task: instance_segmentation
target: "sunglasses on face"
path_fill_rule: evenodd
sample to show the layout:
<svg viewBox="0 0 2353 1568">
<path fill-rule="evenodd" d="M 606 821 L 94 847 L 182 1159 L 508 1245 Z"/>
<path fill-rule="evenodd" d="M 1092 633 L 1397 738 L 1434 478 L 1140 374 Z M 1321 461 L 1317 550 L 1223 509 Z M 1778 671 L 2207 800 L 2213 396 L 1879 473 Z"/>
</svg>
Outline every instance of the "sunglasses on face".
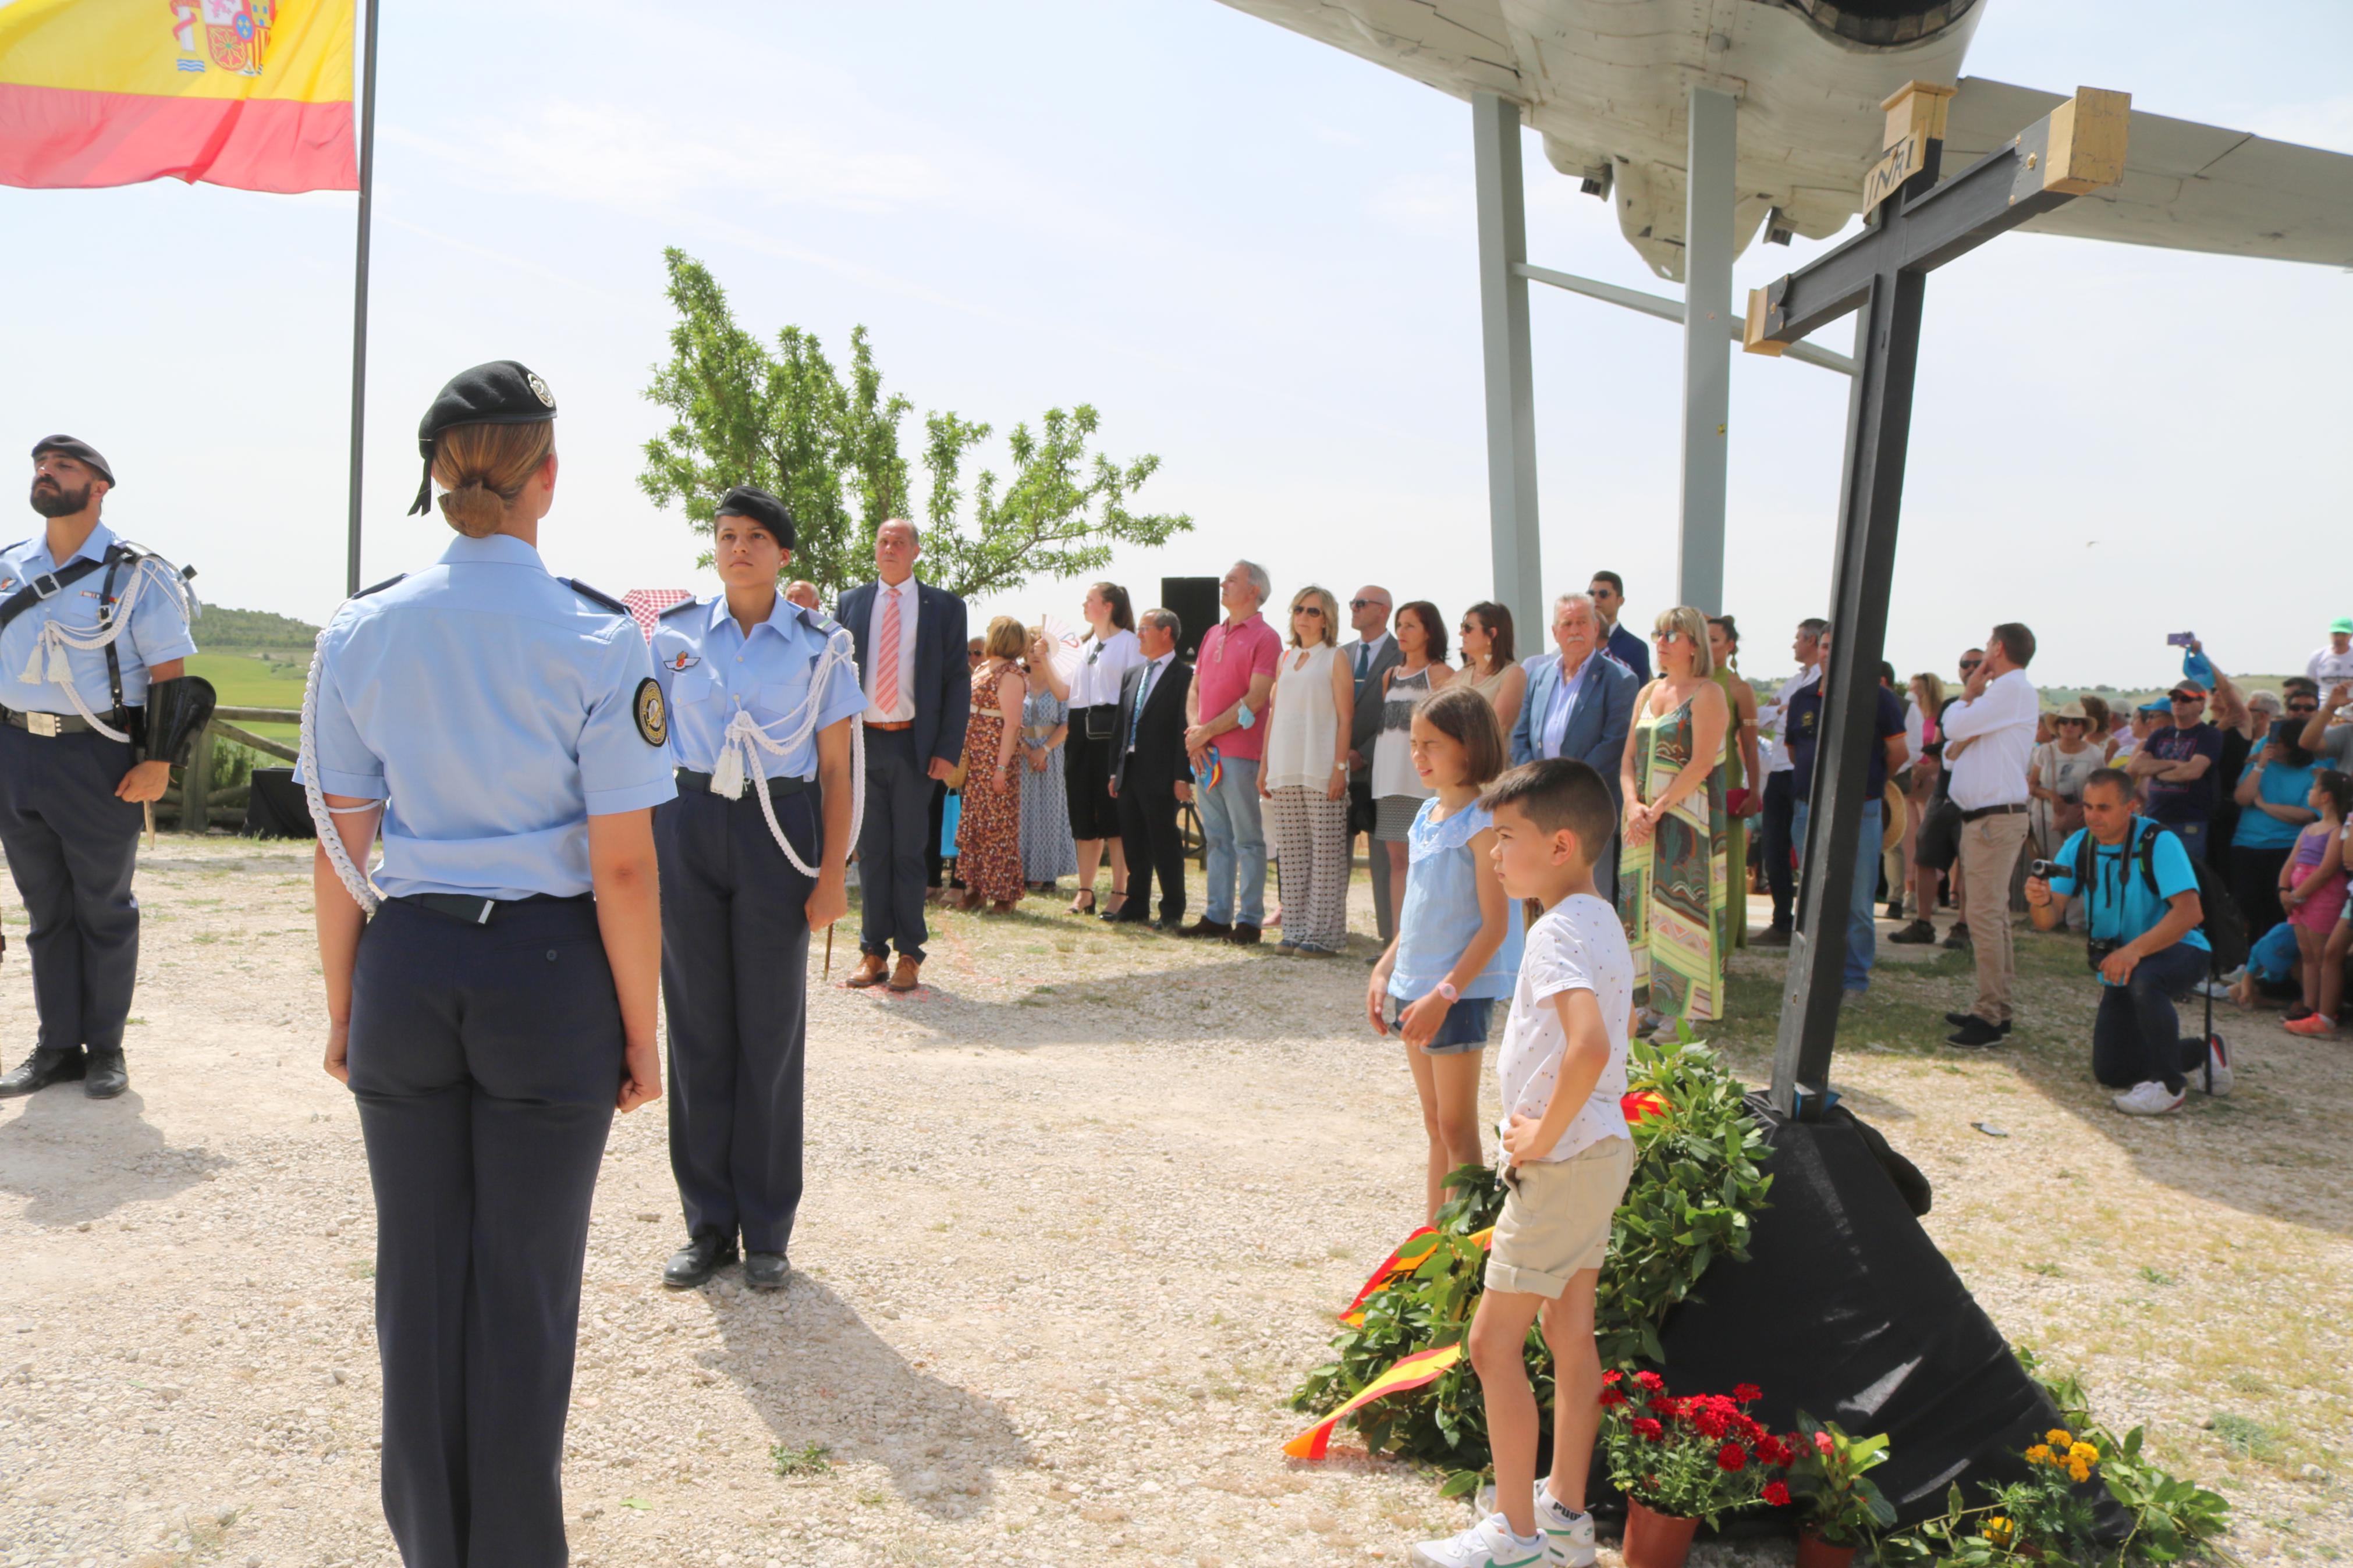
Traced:
<svg viewBox="0 0 2353 1568">
<path fill-rule="evenodd" d="M 2303 701 L 2287 704 L 2286 711 L 2291 714 L 2310 714 L 2317 711 L 2316 702 Z"/>
<path fill-rule="evenodd" d="M 1294 607 L 1293 614 L 1296 616 L 1305 616 L 1322 618 L 1324 614 L 1322 607 L 1315 605 L 1303 605 Z"/>
<path fill-rule="evenodd" d="M 1982 661 L 1974 659 L 1965 659 L 1959 662 L 1959 668 L 1965 671 L 1979 668 Z"/>
<path fill-rule="evenodd" d="M 1361 598 L 1349 600 L 1348 607 L 1353 611 L 1377 605 L 1385 609 L 1388 607 L 1386 603 Z"/>
<path fill-rule="evenodd" d="M 2197 694 L 2178 692 L 2169 694 L 2171 702 L 2177 705 L 2197 704 L 2204 700 L 2202 695 Z"/>
</svg>

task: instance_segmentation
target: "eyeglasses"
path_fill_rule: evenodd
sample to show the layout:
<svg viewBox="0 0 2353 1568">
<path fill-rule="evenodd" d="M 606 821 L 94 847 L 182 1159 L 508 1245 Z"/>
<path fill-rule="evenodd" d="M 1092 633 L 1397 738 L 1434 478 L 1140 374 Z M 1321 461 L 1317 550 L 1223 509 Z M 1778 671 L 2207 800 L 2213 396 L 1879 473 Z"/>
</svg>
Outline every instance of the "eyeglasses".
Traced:
<svg viewBox="0 0 2353 1568">
<path fill-rule="evenodd" d="M 1352 610 L 1358 610 L 1374 605 L 1387 609 L 1388 606 L 1388 602 L 1357 598 L 1348 601 L 1348 607 Z"/>
<path fill-rule="evenodd" d="M 1322 619 L 1324 612 L 1320 606 L 1309 605 L 1295 606 L 1293 612 L 1294 616 L 1307 616 Z"/>
</svg>

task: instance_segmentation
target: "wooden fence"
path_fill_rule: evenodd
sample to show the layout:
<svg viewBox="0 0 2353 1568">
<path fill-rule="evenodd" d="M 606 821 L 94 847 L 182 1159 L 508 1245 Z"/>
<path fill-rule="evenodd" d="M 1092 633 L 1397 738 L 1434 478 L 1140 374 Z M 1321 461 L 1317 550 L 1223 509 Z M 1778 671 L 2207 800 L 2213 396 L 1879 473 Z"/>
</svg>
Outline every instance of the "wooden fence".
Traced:
<svg viewBox="0 0 2353 1568">
<path fill-rule="evenodd" d="M 244 820 L 250 785 L 241 784 L 216 792 L 210 787 L 216 738 L 224 738 L 262 754 L 292 763 L 299 759 L 295 746 L 255 732 L 239 723 L 300 723 L 299 710 L 221 706 L 195 739 L 179 786 L 167 790 L 158 807 L 159 816 L 177 815 L 180 831 L 200 834 L 214 826 L 239 827 Z"/>
</svg>

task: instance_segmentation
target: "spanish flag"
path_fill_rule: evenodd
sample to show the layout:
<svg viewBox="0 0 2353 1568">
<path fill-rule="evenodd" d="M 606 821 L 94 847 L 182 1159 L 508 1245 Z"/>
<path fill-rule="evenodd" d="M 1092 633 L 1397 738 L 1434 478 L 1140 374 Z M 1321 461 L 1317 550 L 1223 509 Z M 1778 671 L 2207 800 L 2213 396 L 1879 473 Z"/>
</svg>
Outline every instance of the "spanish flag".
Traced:
<svg viewBox="0 0 2353 1568">
<path fill-rule="evenodd" d="M 1463 1354 L 1463 1345 L 1459 1342 L 1406 1356 L 1368 1383 L 1362 1391 L 1298 1436 L 1285 1444 L 1283 1451 L 1292 1457 L 1319 1460 L 1325 1457 L 1330 1436 L 1337 1424 L 1366 1405 L 1392 1394 L 1422 1386 L 1436 1380 L 1457 1363 Z"/>
<path fill-rule="evenodd" d="M 113 186 L 170 177 L 273 193 L 357 188 L 353 103 L 353 0 L 0 0 L 0 184 L 33 187 Z"/>
</svg>

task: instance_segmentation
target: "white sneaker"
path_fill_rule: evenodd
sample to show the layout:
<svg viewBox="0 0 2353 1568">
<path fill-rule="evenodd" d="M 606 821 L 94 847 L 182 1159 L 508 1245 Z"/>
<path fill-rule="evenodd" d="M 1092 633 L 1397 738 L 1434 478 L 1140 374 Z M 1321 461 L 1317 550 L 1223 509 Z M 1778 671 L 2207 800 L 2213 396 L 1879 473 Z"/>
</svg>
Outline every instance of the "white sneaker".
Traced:
<svg viewBox="0 0 2353 1568">
<path fill-rule="evenodd" d="M 2230 1095 L 2234 1080 L 2234 1075 L 2230 1064 L 2226 1047 L 2219 1036 L 2209 1036 L 2205 1085 L 2208 1094 L 2218 1097 Z"/>
<path fill-rule="evenodd" d="M 1569 1510 L 1551 1496 L 1546 1480 L 1539 1479 L 1535 1488 L 1535 1521 L 1550 1550 L 1549 1563 L 1558 1568 L 1590 1568 L 1596 1560 L 1595 1528 L 1591 1515 Z"/>
<path fill-rule="evenodd" d="M 2231 998 L 2235 982 L 2227 978 L 2200 980 L 2191 987 L 2191 994 L 2216 1000 L 2227 1000 Z"/>
<path fill-rule="evenodd" d="M 1420 1542 L 1413 1548 L 1409 1561 L 1418 1568 L 1544 1568 L 1552 1561 L 1549 1541 L 1541 1530 L 1534 1540 L 1521 1541 L 1514 1536 L 1503 1514 L 1498 1512 L 1449 1540 Z"/>
<path fill-rule="evenodd" d="M 2159 1080 L 2148 1080 L 2138 1084 L 2129 1090 L 2113 1097 L 2113 1104 L 2117 1110 L 2127 1115 L 2157 1116 L 2178 1111 L 2186 1102 L 2186 1091 L 2168 1091 Z"/>
</svg>

